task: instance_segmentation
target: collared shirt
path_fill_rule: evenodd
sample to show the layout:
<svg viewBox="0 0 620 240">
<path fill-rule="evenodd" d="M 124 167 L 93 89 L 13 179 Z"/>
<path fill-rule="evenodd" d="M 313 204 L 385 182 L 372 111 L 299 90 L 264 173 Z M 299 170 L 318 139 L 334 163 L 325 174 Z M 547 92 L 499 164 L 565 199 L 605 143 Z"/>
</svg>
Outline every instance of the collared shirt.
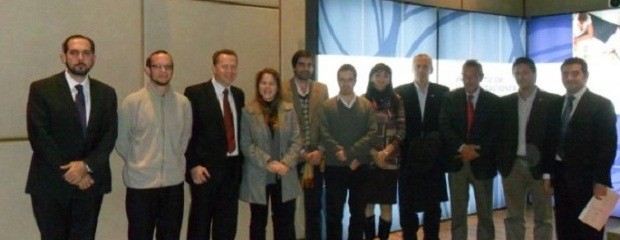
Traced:
<svg viewBox="0 0 620 240">
<path fill-rule="evenodd" d="M 527 145 L 526 140 L 526 131 L 527 125 L 530 115 L 534 100 L 538 92 L 538 88 L 536 86 L 527 98 L 523 99 L 518 95 L 518 135 L 517 156 L 527 156 L 526 145 Z"/>
<path fill-rule="evenodd" d="M 77 85 L 82 85 L 83 87 L 83 91 L 85 99 L 86 113 L 86 124 L 88 125 L 91 107 L 90 88 L 90 83 L 88 75 L 86 76 L 84 81 L 81 83 L 79 83 L 74 79 L 71 76 L 66 70 L 65 72 L 65 77 L 69 86 L 69 89 L 72 95 L 73 100 L 75 101 L 76 96 L 78 92 L 76 88 L 74 87 Z"/>
<path fill-rule="evenodd" d="M 223 99 L 224 95 L 223 92 L 225 89 L 229 89 L 228 99 L 230 104 L 231 109 L 233 116 L 234 127 L 235 133 L 235 143 L 236 149 L 232 152 L 227 154 L 228 157 L 239 156 L 239 130 L 237 118 L 237 113 L 236 106 L 233 95 L 228 86 L 228 88 L 219 83 L 214 77 L 209 81 L 212 81 L 216 95 L 218 99 L 220 106 L 221 111 L 222 109 L 222 117 L 224 113 Z"/>
<path fill-rule="evenodd" d="M 345 100 L 341 95 L 338 95 L 338 99 L 342 102 L 345 107 L 349 108 L 349 109 L 353 107 L 354 103 L 356 102 L 357 96 L 354 96 L 352 100 L 351 100 L 348 104 Z"/>
<path fill-rule="evenodd" d="M 429 83 L 428 82 L 424 88 L 422 88 L 420 87 L 417 82 L 414 82 L 415 88 L 416 86 L 417 95 L 419 103 L 421 118 L 422 123 L 424 121 L 424 117 L 426 101 L 429 85 Z"/>
<path fill-rule="evenodd" d="M 466 101 L 469 99 L 467 99 L 469 95 L 473 95 L 472 103 L 475 110 L 476 107 L 478 98 L 481 90 L 480 90 L 481 88 L 480 87 L 472 94 L 466 92 Z"/>
<path fill-rule="evenodd" d="M 305 92 L 301 90 L 303 89 L 297 84 L 297 80 L 293 80 L 295 86 L 298 94 L 299 94 L 300 97 L 305 97 L 309 94 L 311 86 L 311 80 L 305 80 L 308 81 L 308 84 Z"/>
</svg>

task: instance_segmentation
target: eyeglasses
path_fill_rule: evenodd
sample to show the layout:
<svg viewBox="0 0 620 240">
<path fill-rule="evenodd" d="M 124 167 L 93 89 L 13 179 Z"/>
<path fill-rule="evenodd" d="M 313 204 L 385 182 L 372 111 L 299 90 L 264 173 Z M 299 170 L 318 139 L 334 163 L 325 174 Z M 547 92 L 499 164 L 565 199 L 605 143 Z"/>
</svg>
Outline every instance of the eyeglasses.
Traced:
<svg viewBox="0 0 620 240">
<path fill-rule="evenodd" d="M 173 65 L 152 65 L 148 67 L 152 68 L 151 69 L 163 71 L 169 71 L 173 70 Z"/>
</svg>

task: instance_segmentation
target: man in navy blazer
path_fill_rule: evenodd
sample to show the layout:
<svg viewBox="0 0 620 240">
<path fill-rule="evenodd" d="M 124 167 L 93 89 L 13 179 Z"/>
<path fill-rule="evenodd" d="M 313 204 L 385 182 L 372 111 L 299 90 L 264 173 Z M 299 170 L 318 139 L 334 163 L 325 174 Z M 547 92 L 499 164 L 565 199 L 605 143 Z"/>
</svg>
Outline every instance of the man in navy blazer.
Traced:
<svg viewBox="0 0 620 240">
<path fill-rule="evenodd" d="M 462 79 L 464 87 L 452 91 L 447 94 L 442 106 L 439 119 L 439 125 L 440 131 L 447 143 L 449 180 L 452 216 L 452 239 L 467 239 L 467 211 L 469 199 L 469 184 L 473 186 L 475 196 L 478 221 L 477 234 L 477 239 L 494 239 L 494 225 L 492 217 L 492 196 L 493 186 L 492 181 L 496 173 L 496 166 L 495 157 L 501 116 L 499 96 L 482 89 L 479 85 L 484 76 L 481 64 L 474 60 L 467 60 L 464 64 L 462 70 Z"/>
<path fill-rule="evenodd" d="M 187 176 L 186 180 L 190 186 L 191 196 L 191 204 L 189 216 L 187 239 L 223 239 L 234 239 L 236 234 L 239 190 L 241 178 L 241 166 L 243 158 L 239 149 L 239 126 L 241 113 L 245 100 L 243 90 L 231 85 L 237 78 L 237 55 L 233 50 L 224 49 L 213 53 L 213 76 L 210 81 L 187 87 L 184 91 L 192 106 L 193 118 L 192 134 L 186 153 Z M 225 119 L 225 103 L 231 107 L 234 137 L 227 134 Z"/>
<path fill-rule="evenodd" d="M 528 193 L 531 198 L 534 212 L 534 224 L 533 233 L 534 239 L 543 240 L 551 240 L 553 233 L 550 183 L 548 179 L 543 180 L 543 164 L 541 160 L 541 152 L 545 144 L 545 136 L 551 103 L 560 97 L 544 91 L 536 86 L 536 65 L 530 58 L 520 57 L 513 62 L 512 71 L 513 75 L 519 87 L 518 91 L 501 98 L 502 102 L 502 127 L 497 156 L 498 168 L 502 176 L 502 181 L 507 208 L 505 221 L 506 239 L 511 240 L 525 240 L 525 212 Z"/>
<path fill-rule="evenodd" d="M 579 215 L 588 202 L 593 196 L 599 199 L 607 194 L 607 188 L 611 188 L 610 170 L 616 155 L 617 142 L 616 117 L 614 106 L 611 101 L 588 90 L 586 84 L 589 74 L 587 64 L 582 58 L 569 58 L 561 64 L 562 82 L 566 89 L 566 95 L 555 102 L 551 111 L 550 130 L 546 141 L 550 143 L 544 154 L 545 167 L 547 172 L 551 172 L 551 182 L 554 189 L 556 230 L 558 239 L 603 239 L 604 229 L 598 231 L 577 219 Z"/>
<path fill-rule="evenodd" d="M 27 108 L 27 127 L 29 140 L 33 151 L 26 187 L 26 191 L 31 197 L 34 214 L 42 239 L 94 239 L 99 212 L 104 194 L 111 192 L 111 180 L 109 162 L 109 156 L 114 146 L 117 135 L 117 101 L 115 89 L 87 75 L 95 62 L 95 45 L 92 39 L 81 35 L 72 35 L 63 42 L 63 51 L 60 56 L 66 67 L 65 71 L 47 78 L 33 82 L 30 86 Z"/>
<path fill-rule="evenodd" d="M 445 173 L 439 157 L 444 145 L 439 132 L 439 115 L 443 99 L 449 88 L 438 84 L 429 82 L 429 76 L 433 71 L 432 58 L 426 54 L 419 54 L 413 58 L 413 69 L 415 76 L 414 82 L 402 85 L 395 89 L 402 99 L 405 108 L 406 128 L 406 133 L 400 149 L 403 157 L 399 179 L 399 207 L 401 223 L 403 230 L 403 240 L 417 239 L 417 232 L 420 225 L 418 216 L 418 212 L 424 212 L 423 225 L 424 239 L 438 239 L 441 214 L 440 202 L 447 200 Z"/>
</svg>

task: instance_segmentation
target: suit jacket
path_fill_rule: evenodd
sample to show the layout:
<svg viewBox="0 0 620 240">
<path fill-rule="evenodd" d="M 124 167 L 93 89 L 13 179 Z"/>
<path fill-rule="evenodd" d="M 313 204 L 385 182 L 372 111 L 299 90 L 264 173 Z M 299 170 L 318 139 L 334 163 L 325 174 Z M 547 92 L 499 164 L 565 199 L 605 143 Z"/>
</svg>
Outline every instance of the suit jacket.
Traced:
<svg viewBox="0 0 620 240">
<path fill-rule="evenodd" d="M 526 141 L 527 155 L 525 156 L 528 162 L 532 164 L 529 169 L 534 179 L 542 179 L 543 167 L 541 154 L 546 143 L 545 139 L 549 113 L 551 108 L 551 104 L 557 100 L 559 96 L 538 89 L 534 98 L 532 106 L 526 126 Z M 519 96 L 516 92 L 501 98 L 502 118 L 502 124 L 500 136 L 500 141 L 498 149 L 497 158 L 498 168 L 503 177 L 509 176 L 517 156 L 517 151 L 519 128 L 519 121 L 518 108 Z"/>
<path fill-rule="evenodd" d="M 399 193 L 402 199 L 407 199 L 412 208 L 419 211 L 425 210 L 429 205 L 438 202 L 447 200 L 446 185 L 444 167 L 441 160 L 441 153 L 444 152 L 445 144 L 439 133 L 439 116 L 443 98 L 450 88 L 434 83 L 429 83 L 426 98 L 424 117 L 422 118 L 418 97 L 417 89 L 414 83 L 409 83 L 394 89 L 401 96 L 405 108 L 406 124 L 406 132 L 404 141 L 401 144 L 401 151 L 403 158 L 401 162 L 400 186 L 401 190 Z"/>
<path fill-rule="evenodd" d="M 113 88 L 95 79 L 90 78 L 90 95 L 91 107 L 89 121 L 84 134 L 81 126 L 77 109 L 63 71 L 62 72 L 50 77 L 33 82 L 30 86 L 27 108 L 27 127 L 29 140 L 33 150 L 26 188 L 26 193 L 64 197 L 69 196 L 80 196 L 91 193 L 102 194 L 111 192 L 111 177 L 109 163 L 109 156 L 114 146 L 117 135 L 117 97 Z M 92 171 L 91 175 L 94 180 L 94 185 L 85 191 L 80 191 L 78 187 L 67 182 L 61 176 L 66 172 L 59 167 L 80 158 L 88 165 Z"/>
<path fill-rule="evenodd" d="M 420 172 L 424 172 L 437 163 L 437 156 L 442 149 L 434 148 L 434 151 L 423 154 L 417 154 L 425 151 L 415 151 L 419 149 L 429 149 L 422 147 L 425 141 L 428 143 L 433 142 L 437 142 L 442 145 L 440 137 L 437 133 L 439 132 L 439 115 L 444 95 L 450 90 L 446 86 L 433 83 L 429 83 L 426 99 L 424 116 L 422 118 L 420 106 L 416 87 L 414 83 L 409 83 L 398 87 L 394 90 L 402 97 L 404 106 L 405 106 L 406 130 L 405 138 L 401 147 L 401 154 L 406 157 L 402 162 L 402 168 L 409 168 Z"/>
<path fill-rule="evenodd" d="M 599 183 L 611 187 L 610 170 L 616 155 L 617 142 L 616 117 L 615 110 L 610 100 L 586 90 L 577 104 L 569 123 L 564 138 L 564 156 L 563 160 L 565 175 L 571 178 L 566 180 L 574 187 L 581 186 L 587 187 L 589 195 L 593 183 Z M 554 101 L 551 112 L 547 140 L 550 144 L 546 148 L 543 156 L 546 170 L 552 172 L 552 182 L 555 174 L 553 166 L 557 152 L 561 129 L 561 117 L 565 96 Z"/>
<path fill-rule="evenodd" d="M 271 154 L 272 134 L 265 120 L 262 110 L 263 107 L 256 101 L 247 104 L 243 111 L 241 129 L 241 139 L 240 144 L 246 160 L 243 165 L 242 183 L 240 193 L 240 199 L 250 203 L 267 204 L 266 188 L 270 175 L 275 180 L 275 175 L 267 170 L 268 160 L 277 160 L 289 167 L 287 174 L 281 177 L 281 201 L 285 202 L 296 198 L 301 192 L 297 171 L 298 156 L 301 149 L 301 141 L 296 114 L 291 103 L 282 101 L 278 107 L 278 122 L 280 127 L 277 132 L 279 136 L 279 153 L 275 156 Z"/>
<path fill-rule="evenodd" d="M 457 150 L 464 144 L 480 145 L 478 152 L 481 156 L 475 159 L 470 162 L 472 172 L 477 179 L 489 179 L 494 177 L 496 173 L 496 166 L 495 157 L 501 117 L 500 106 L 500 100 L 498 96 L 483 89 L 481 89 L 475 106 L 474 121 L 469 138 L 467 135 L 467 125 L 466 94 L 464 88 L 459 88 L 448 93 L 443 103 L 440 115 L 440 132 L 447 142 L 448 146 L 447 152 L 450 154 L 447 159 L 449 171 L 459 171 L 463 165 L 462 160 L 456 156 L 460 154 Z"/>
<path fill-rule="evenodd" d="M 207 168 L 212 178 L 217 178 L 225 176 L 226 172 L 223 170 L 227 156 L 227 147 L 226 132 L 221 108 L 213 84 L 213 78 L 210 81 L 187 87 L 184 93 L 187 97 L 192 105 L 193 119 L 192 133 L 185 156 L 187 169 L 186 180 L 190 185 L 194 184 L 191 178 L 191 169 L 199 165 Z M 242 90 L 234 86 L 230 86 L 230 90 L 234 99 L 238 126 L 240 126 L 241 111 L 244 105 L 245 98 Z M 240 130 L 237 130 L 237 146 L 239 149 Z M 240 164 L 238 170 L 237 176 L 240 181 Z M 241 150 L 239 152 L 241 159 L 242 157 Z"/>
<path fill-rule="evenodd" d="M 320 141 L 320 121 L 318 117 L 318 111 L 322 102 L 328 99 L 328 90 L 326 85 L 322 83 L 314 81 L 310 81 L 309 86 L 309 102 L 310 132 L 310 142 L 303 142 L 301 146 L 308 149 L 306 150 L 312 150 L 318 146 Z M 288 83 L 283 84 L 283 99 L 287 101 L 292 102 L 299 121 L 303 120 L 300 118 L 304 115 L 301 112 L 301 100 L 299 94 L 296 93 L 297 89 L 295 85 L 294 79 L 290 79 Z"/>
</svg>

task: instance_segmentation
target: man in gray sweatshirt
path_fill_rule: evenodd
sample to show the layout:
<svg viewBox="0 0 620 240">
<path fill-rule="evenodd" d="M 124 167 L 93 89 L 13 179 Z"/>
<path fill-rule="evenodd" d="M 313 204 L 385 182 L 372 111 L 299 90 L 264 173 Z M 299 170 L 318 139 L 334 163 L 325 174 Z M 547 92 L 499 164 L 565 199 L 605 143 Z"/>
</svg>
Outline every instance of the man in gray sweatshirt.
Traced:
<svg viewBox="0 0 620 240">
<path fill-rule="evenodd" d="M 171 55 L 163 50 L 157 50 L 148 57 L 144 70 L 150 79 L 144 87 L 126 97 L 119 109 L 119 119 L 118 138 L 116 144 L 116 150 L 125 162 L 123 170 L 123 180 L 127 187 L 126 202 L 126 211 L 129 223 L 128 230 L 128 239 L 153 239 L 154 228 L 157 228 L 157 239 L 179 239 L 183 216 L 184 192 L 183 188 L 186 162 L 184 154 L 188 144 L 191 133 L 192 117 L 191 105 L 186 97 L 170 89 L 170 82 L 172 78 L 174 67 Z"/>
</svg>

